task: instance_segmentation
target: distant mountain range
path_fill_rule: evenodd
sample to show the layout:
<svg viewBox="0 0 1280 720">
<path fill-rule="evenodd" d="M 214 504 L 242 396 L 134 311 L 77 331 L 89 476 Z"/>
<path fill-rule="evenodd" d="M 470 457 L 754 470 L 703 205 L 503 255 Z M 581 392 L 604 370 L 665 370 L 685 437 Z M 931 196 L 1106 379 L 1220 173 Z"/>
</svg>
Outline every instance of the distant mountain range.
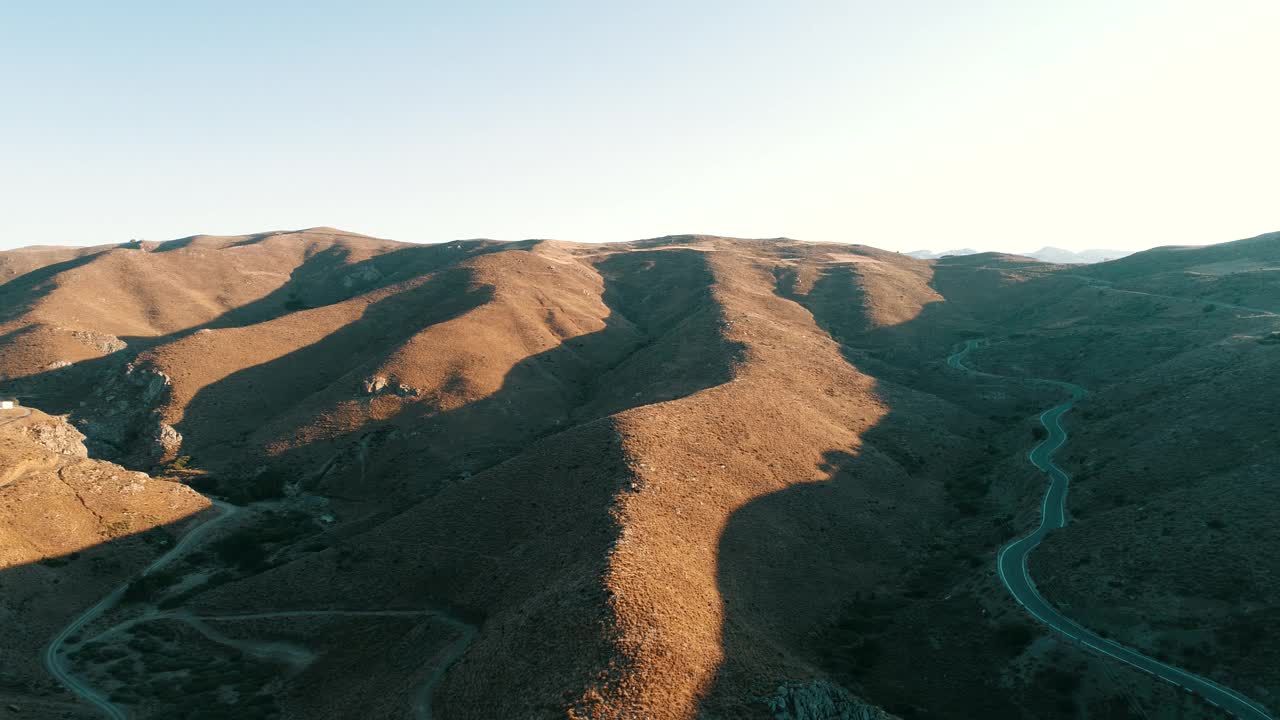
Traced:
<svg viewBox="0 0 1280 720">
<path fill-rule="evenodd" d="M 1046 246 L 1036 251 L 1020 254 L 1047 262 L 1058 264 L 1088 264 L 1112 260 L 1131 255 L 1131 251 L 1100 249 L 1090 249 L 1077 252 L 1066 249 Z M 970 248 L 963 248 L 938 252 L 923 250 L 913 251 L 905 254 L 920 259 L 936 259 L 947 256 L 957 256 L 977 254 L 981 251 Z"/>
</svg>

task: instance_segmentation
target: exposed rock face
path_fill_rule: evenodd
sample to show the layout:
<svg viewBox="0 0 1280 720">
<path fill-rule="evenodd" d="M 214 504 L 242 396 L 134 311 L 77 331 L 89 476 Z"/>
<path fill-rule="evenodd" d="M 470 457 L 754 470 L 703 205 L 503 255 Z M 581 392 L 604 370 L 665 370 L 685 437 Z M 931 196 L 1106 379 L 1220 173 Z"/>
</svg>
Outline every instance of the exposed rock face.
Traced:
<svg viewBox="0 0 1280 720">
<path fill-rule="evenodd" d="M 207 501 L 189 488 L 179 484 L 150 479 L 146 474 L 126 469 L 111 463 L 89 459 L 83 435 L 63 417 L 50 416 L 36 410 L 29 416 L 0 428 L 0 467 L 7 471 L 0 478 L 5 487 L 7 503 L 0 513 L 0 568 L 64 554 L 183 518 L 209 505 Z"/>
<path fill-rule="evenodd" d="M 807 683 L 790 683 L 780 686 L 767 702 L 776 720 L 888 720 L 894 717 L 854 696 L 843 688 L 823 680 L 814 680 Z"/>
<path fill-rule="evenodd" d="M 71 334 L 77 340 L 97 350 L 105 355 L 121 351 L 128 347 L 126 343 L 114 335 L 81 330 L 74 330 Z"/>
<path fill-rule="evenodd" d="M 374 376 L 364 380 L 364 389 L 365 393 L 370 395 L 378 393 L 387 387 L 389 381 L 387 377 L 383 376 Z"/>
<path fill-rule="evenodd" d="M 51 422 L 29 425 L 23 428 L 24 434 L 38 445 L 53 453 L 81 458 L 88 458 L 88 450 L 84 443 L 86 436 L 69 423 L 64 416 L 51 418 Z"/>
<path fill-rule="evenodd" d="M 176 457 L 181 448 L 183 438 L 181 434 L 170 425 L 162 422 L 157 422 L 153 439 L 155 444 L 161 451 L 163 458 L 169 458 Z"/>
<path fill-rule="evenodd" d="M 369 395 L 392 394 L 401 397 L 416 397 L 422 394 L 421 390 L 408 384 L 400 382 L 398 378 L 391 376 L 375 375 L 364 380 L 363 384 L 365 393 Z"/>
<path fill-rule="evenodd" d="M 171 426 L 161 421 L 157 408 L 163 403 L 172 385 L 171 377 L 149 365 L 136 365 L 130 362 L 121 373 L 113 374 L 95 391 L 98 401 L 92 404 L 99 412 L 79 418 L 78 422 L 88 438 L 88 448 L 93 455 L 137 467 L 147 467 L 175 458 L 181 448 L 182 436 Z"/>
<path fill-rule="evenodd" d="M 51 707 L 52 681 L 37 658 L 58 631 L 173 545 L 174 535 L 211 503 L 183 484 L 161 480 L 106 462 L 86 458 L 81 434 L 64 419 L 34 410 L 31 414 L 0 426 L 0 577 L 0 624 L 4 629 L 4 641 L 0 643 L 0 666 L 5 668 L 3 700 L 21 701 L 23 717 L 57 717 L 71 713 L 67 695 Z"/>
<path fill-rule="evenodd" d="M 350 289 L 372 285 L 383 278 L 383 274 L 376 268 L 371 266 L 365 266 L 345 276 L 341 281 L 343 288 Z"/>
</svg>

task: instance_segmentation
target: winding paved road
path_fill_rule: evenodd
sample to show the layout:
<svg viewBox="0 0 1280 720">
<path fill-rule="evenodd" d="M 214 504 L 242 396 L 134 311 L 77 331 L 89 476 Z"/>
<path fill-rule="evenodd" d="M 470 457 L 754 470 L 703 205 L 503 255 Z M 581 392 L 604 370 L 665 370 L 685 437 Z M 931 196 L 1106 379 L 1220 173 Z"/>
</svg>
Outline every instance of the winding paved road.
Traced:
<svg viewBox="0 0 1280 720">
<path fill-rule="evenodd" d="M 1096 634 L 1065 616 L 1044 599 L 1037 589 L 1028 571 L 1027 558 L 1049 532 L 1066 526 L 1065 506 L 1070 477 L 1052 461 L 1053 454 L 1067 442 L 1067 434 L 1061 424 L 1061 419 L 1087 391 L 1079 386 L 1059 381 L 1037 380 L 1064 388 L 1071 393 L 1070 399 L 1043 412 L 1039 419 L 1049 434 L 1029 454 L 1030 463 L 1050 476 L 1050 483 L 1043 500 L 1040 525 L 1030 533 L 1012 541 L 1000 549 L 997 558 L 997 568 L 1000 579 L 1016 601 L 1039 622 L 1088 649 L 1129 665 L 1198 695 L 1210 703 L 1237 717 L 1249 720 L 1275 720 L 1261 705 L 1240 694 L 1213 681 L 1163 663 Z M 990 377 L 1002 377 L 976 371 L 963 364 L 967 355 L 982 344 L 982 340 L 969 340 L 961 350 L 947 358 L 947 364 L 952 368 Z"/>
</svg>

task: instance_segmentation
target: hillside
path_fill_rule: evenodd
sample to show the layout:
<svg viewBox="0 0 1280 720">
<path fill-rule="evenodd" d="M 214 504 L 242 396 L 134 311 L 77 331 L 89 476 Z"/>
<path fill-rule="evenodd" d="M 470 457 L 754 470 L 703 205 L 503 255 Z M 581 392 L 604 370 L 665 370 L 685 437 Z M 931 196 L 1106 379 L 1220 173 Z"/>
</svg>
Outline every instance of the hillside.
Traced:
<svg viewBox="0 0 1280 720">
<path fill-rule="evenodd" d="M 66 413 L 97 467 L 127 466 L 146 488 L 168 488 L 177 499 L 160 512 L 144 492 L 113 511 L 200 536 L 153 579 L 131 560 L 50 613 L 33 632 L 47 640 L 95 594 L 134 577 L 129 599 L 111 604 L 85 628 L 97 639 L 67 651 L 70 671 L 138 717 L 173 717 L 199 696 L 202 717 L 693 718 L 858 717 L 1125 717 L 1135 706 L 1215 717 L 1205 703 L 1106 661 L 1036 626 L 1010 599 L 993 572 L 993 555 L 1040 507 L 1041 475 L 1024 462 L 1038 413 L 1059 400 L 1053 387 L 1018 380 L 1035 376 L 1087 384 L 1094 394 L 1070 419 L 1073 436 L 1061 459 L 1080 477 L 1070 510 L 1080 518 L 1032 557 L 1045 593 L 1083 620 L 1196 665 L 1176 630 L 1197 617 L 1239 629 L 1274 611 L 1280 601 L 1248 543 L 1274 543 L 1263 523 L 1266 483 L 1257 468 L 1275 460 L 1265 438 L 1277 322 L 1259 310 L 1280 305 L 1268 263 L 1278 239 L 1179 252 L 1182 265 L 1155 251 L 1081 269 L 991 252 L 926 261 L 865 246 L 681 235 L 605 246 L 545 240 L 416 246 L 324 228 L 57 252 L 36 248 L 0 253 L 0 390 L 48 413 Z M 76 541 L 30 546 L 6 561 L 0 602 L 30 604 L 53 592 L 46 584 L 20 590 L 25 572 L 72 578 L 83 561 L 58 566 L 58 558 L 99 553 L 143 557 L 86 524 Z M 1227 585 L 1179 600 L 1163 589 L 1201 577 L 1192 549 L 1205 536 L 1256 580 L 1227 601 Z M 1280 693 L 1264 661 L 1243 653 L 1274 650 L 1225 630 L 1214 640 L 1221 682 Z M 1203 515 L 1204 533 L 1176 532 L 1187 574 L 1151 576 L 1162 589 L 1123 598 L 1097 584 L 1140 582 L 1130 563 L 1167 552 L 1170 528 L 1191 527 Z M 26 683 L 6 690 L 16 703 L 64 702 L 40 677 L 39 641 L 18 652 L 32 666 Z M 996 377 L 958 374 L 943 361 L 963 339 L 987 338 L 972 364 Z M 24 482 L 67 460 L 21 450 Z M 0 519 L 0 536 L 28 537 L 30 510 Z M 0 486 L 0 505 L 62 507 Z M 1180 522 L 1146 530 L 1153 506 Z M 1151 635 L 1126 633 L 1136 617 L 1149 618 Z M 220 500 L 196 521 L 180 523 L 209 503 L 191 489 Z M 177 671 L 186 687 L 146 680 Z"/>
<path fill-rule="evenodd" d="M 1062 264 L 1092 264 L 1121 258 L 1130 255 L 1132 251 L 1093 249 L 1074 251 L 1056 247 L 1046 246 L 1037 250 L 1023 253 L 1027 257 L 1047 263 Z M 983 251 L 967 248 L 936 252 L 921 249 L 907 253 L 910 257 L 927 260 L 936 260 L 944 258 L 982 254 Z"/>
<path fill-rule="evenodd" d="M 172 542 L 173 535 L 209 507 L 208 501 L 182 484 L 159 480 L 105 462 L 89 459 L 80 433 L 63 420 L 35 411 L 0 411 L 0 615 L 7 630 L 0 659 L 7 671 L 0 689 L 0 701 L 40 717 L 57 717 L 75 705 L 44 671 L 37 659 L 48 640 L 72 617 L 136 573 Z"/>
</svg>

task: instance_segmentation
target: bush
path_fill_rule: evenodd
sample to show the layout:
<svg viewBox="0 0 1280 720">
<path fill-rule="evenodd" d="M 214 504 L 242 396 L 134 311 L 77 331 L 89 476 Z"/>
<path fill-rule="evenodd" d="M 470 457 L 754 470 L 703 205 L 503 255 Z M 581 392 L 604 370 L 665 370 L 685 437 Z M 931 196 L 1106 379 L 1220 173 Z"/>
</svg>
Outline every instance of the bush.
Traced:
<svg viewBox="0 0 1280 720">
<path fill-rule="evenodd" d="M 46 567 L 55 568 L 64 566 L 80 557 L 80 552 L 73 552 L 65 556 L 46 558 L 39 561 L 40 564 Z"/>
<path fill-rule="evenodd" d="M 283 303 L 283 308 L 291 312 L 295 312 L 314 308 L 314 307 L 295 294 L 291 294 Z"/>
<path fill-rule="evenodd" d="M 165 590 L 178 582 L 178 575 L 171 571 L 162 571 L 139 577 L 130 582 L 122 598 L 126 602 L 150 602 Z"/>
<path fill-rule="evenodd" d="M 266 552 L 256 536 L 252 531 L 242 530 L 212 544 L 211 548 L 217 557 L 225 562 L 234 564 L 243 570 L 254 570 L 259 569 L 265 564 Z"/>
<path fill-rule="evenodd" d="M 1001 648 L 1011 656 L 1019 655 L 1030 645 L 1036 635 L 1031 627 L 1025 623 L 1019 622 L 1011 622 L 1000 626 L 996 632 L 996 639 Z"/>
<path fill-rule="evenodd" d="M 256 475 L 234 477 L 207 475 L 189 477 L 185 480 L 191 487 L 204 494 L 219 496 L 236 505 L 246 505 L 257 501 L 281 498 L 285 496 L 285 486 L 291 475 L 280 469 L 268 469 Z"/>
<path fill-rule="evenodd" d="M 1051 668 L 1044 669 L 1040 674 L 1039 680 L 1060 695 L 1070 696 L 1081 687 L 1081 677 L 1075 673 L 1057 668 Z"/>
<path fill-rule="evenodd" d="M 252 478 L 248 484 L 248 493 L 254 501 L 259 500 L 276 499 L 284 497 L 284 488 L 288 478 L 287 474 L 279 470 L 269 469 Z"/>
</svg>

